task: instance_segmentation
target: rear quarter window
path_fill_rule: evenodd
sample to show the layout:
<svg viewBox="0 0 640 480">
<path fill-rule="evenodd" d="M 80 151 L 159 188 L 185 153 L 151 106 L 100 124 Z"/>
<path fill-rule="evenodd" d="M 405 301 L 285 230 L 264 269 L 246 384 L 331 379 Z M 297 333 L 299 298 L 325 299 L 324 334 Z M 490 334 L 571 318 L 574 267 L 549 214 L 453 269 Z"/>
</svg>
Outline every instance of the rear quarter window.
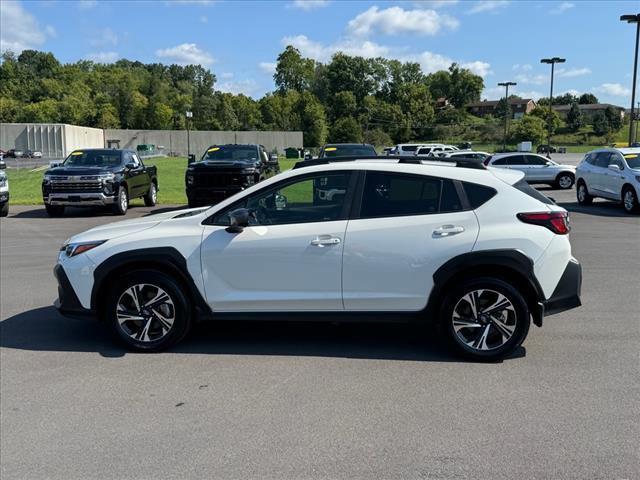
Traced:
<svg viewBox="0 0 640 480">
<path fill-rule="evenodd" d="M 546 204 L 551 205 L 555 204 L 555 202 L 541 193 L 530 185 L 523 179 L 513 185 L 513 187 L 529 196 Z"/>
<path fill-rule="evenodd" d="M 478 208 L 492 198 L 497 193 L 495 189 L 486 186 L 473 183 L 466 182 L 462 182 L 471 209 L 476 209 Z"/>
</svg>

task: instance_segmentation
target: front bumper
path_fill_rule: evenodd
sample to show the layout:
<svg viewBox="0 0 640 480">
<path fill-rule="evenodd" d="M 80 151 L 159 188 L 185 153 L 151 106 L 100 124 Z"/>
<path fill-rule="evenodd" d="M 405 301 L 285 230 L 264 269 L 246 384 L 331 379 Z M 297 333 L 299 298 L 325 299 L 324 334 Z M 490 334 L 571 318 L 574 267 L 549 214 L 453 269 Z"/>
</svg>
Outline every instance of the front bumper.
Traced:
<svg viewBox="0 0 640 480">
<path fill-rule="evenodd" d="M 542 302 L 543 311 L 545 316 L 556 314 L 578 307 L 582 305 L 580 298 L 582 281 L 582 269 L 580 263 L 573 258 L 570 260 L 553 293 L 548 299 Z"/>
<path fill-rule="evenodd" d="M 0 191 L 0 205 L 4 205 L 4 204 L 9 202 L 9 192 L 7 191 Z"/>
<path fill-rule="evenodd" d="M 51 193 L 43 199 L 45 204 L 59 206 L 102 206 L 113 205 L 116 201 L 116 197 L 112 195 L 107 195 L 103 193 L 96 192 L 94 193 Z"/>
<path fill-rule="evenodd" d="M 54 303 L 54 305 L 62 315 L 73 318 L 82 318 L 93 317 L 95 316 L 95 312 L 82 306 L 61 264 L 57 264 L 54 268 L 53 272 L 58 282 L 58 297 Z"/>
</svg>

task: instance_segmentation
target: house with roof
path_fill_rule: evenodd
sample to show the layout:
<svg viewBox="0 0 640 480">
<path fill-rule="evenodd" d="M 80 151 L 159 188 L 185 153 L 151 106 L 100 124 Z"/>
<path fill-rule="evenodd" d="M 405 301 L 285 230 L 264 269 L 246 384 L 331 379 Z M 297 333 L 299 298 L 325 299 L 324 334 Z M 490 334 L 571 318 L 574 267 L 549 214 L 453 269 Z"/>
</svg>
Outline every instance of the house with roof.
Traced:
<svg viewBox="0 0 640 480">
<path fill-rule="evenodd" d="M 512 118 L 517 119 L 531 112 L 537 105 L 533 99 L 529 98 L 525 99 L 519 98 L 510 98 L 509 103 L 512 115 Z M 484 101 L 476 102 L 467 105 L 467 111 L 476 116 L 483 117 L 488 115 L 492 115 L 496 116 L 496 111 L 499 104 L 499 100 Z"/>
</svg>

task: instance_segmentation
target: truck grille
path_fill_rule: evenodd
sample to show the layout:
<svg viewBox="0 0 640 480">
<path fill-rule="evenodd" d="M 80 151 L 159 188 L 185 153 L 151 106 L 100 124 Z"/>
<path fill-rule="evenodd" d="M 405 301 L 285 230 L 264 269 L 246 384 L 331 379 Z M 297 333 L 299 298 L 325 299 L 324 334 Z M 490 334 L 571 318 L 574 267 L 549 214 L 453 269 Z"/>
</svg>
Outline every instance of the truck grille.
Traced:
<svg viewBox="0 0 640 480">
<path fill-rule="evenodd" d="M 222 173 L 207 174 L 203 173 L 196 173 L 195 178 L 197 187 L 205 187 L 224 188 L 243 185 L 246 176 L 240 174 Z"/>
<path fill-rule="evenodd" d="M 100 182 L 92 181 L 90 182 L 51 182 L 51 192 L 102 192 L 102 185 Z"/>
</svg>

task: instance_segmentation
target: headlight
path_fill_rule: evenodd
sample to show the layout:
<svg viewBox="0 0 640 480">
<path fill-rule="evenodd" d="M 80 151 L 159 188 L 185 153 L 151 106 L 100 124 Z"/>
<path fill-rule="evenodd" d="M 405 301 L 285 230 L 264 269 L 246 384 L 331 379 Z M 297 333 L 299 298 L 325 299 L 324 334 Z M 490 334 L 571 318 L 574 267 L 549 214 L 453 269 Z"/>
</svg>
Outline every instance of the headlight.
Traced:
<svg viewBox="0 0 640 480">
<path fill-rule="evenodd" d="M 5 176 L 1 176 L 0 179 L 0 187 L 5 187 L 7 184 L 7 178 Z"/>
<path fill-rule="evenodd" d="M 255 168 L 245 168 L 241 170 L 242 175 L 243 174 L 255 174 L 256 170 Z"/>
<path fill-rule="evenodd" d="M 115 178 L 115 175 L 112 173 L 108 173 L 106 174 L 102 174 L 98 176 L 98 179 L 103 182 L 113 182 Z"/>
<path fill-rule="evenodd" d="M 43 179 L 44 183 L 48 183 L 52 180 L 52 176 L 50 175 L 45 174 Z"/>
<path fill-rule="evenodd" d="M 79 242 L 66 243 L 61 247 L 61 251 L 64 251 L 68 257 L 72 257 L 90 250 L 106 242 L 106 239 L 101 241 Z"/>
</svg>

